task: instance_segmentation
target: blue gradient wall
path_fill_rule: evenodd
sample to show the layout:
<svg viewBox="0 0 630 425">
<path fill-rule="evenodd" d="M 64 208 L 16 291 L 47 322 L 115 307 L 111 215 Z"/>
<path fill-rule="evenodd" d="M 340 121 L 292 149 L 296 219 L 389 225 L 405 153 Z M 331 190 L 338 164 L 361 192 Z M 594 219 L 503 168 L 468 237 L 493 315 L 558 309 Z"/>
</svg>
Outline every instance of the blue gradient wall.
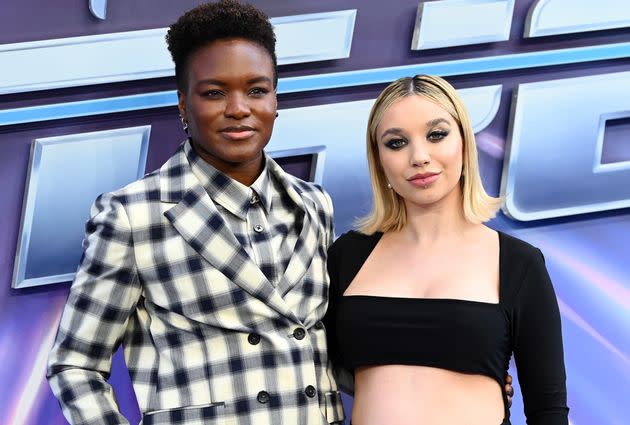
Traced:
<svg viewBox="0 0 630 425">
<path fill-rule="evenodd" d="M 484 184 L 490 193 L 505 195 L 509 206 L 489 225 L 526 240 L 543 249 L 556 290 L 562 316 L 572 425 L 625 424 L 630 413 L 627 397 L 630 380 L 630 279 L 628 238 L 630 231 L 630 8 L 624 0 L 468 1 L 443 0 L 434 2 L 403 0 L 381 2 L 317 0 L 252 1 L 276 19 L 311 13 L 356 11 L 352 20 L 347 13 L 331 27 L 335 36 L 310 44 L 302 38 L 280 39 L 287 53 L 280 69 L 279 101 L 280 115 L 269 150 L 299 156 L 299 148 L 322 153 L 313 171 L 302 160 L 284 159 L 291 171 L 320 180 L 334 198 L 337 234 L 349 229 L 353 218 L 367 211 L 370 199 L 363 145 L 367 111 L 371 102 L 386 83 L 402 75 L 431 72 L 444 76 L 463 92 L 475 122 Z M 44 379 L 45 362 L 68 290 L 68 282 L 13 288 L 15 259 L 24 236 L 19 230 L 28 195 L 30 149 L 34 140 L 144 126 L 150 126 L 145 171 L 153 170 L 170 156 L 182 139 L 176 112 L 172 71 L 155 57 L 161 30 L 198 1 L 136 0 L 121 2 L 62 0 L 50 4 L 35 0 L 6 0 L 0 18 L 0 208 L 0 423 L 12 425 L 65 424 L 62 414 Z M 116 353 L 112 378 L 124 414 L 135 424 L 140 419 L 121 354 Z M 61 209 L 50 208 L 33 217 L 44 235 L 62 231 L 51 222 L 66 209 L 79 209 L 77 192 L 61 186 L 54 194 Z M 147 39 L 144 51 L 130 50 L 123 56 L 94 35 L 135 33 Z M 53 50 L 68 43 L 47 41 L 71 37 L 98 53 L 94 59 L 82 51 Z M 514 424 L 525 423 L 518 388 L 512 411 Z M 113 161 L 94 161 L 102 172 L 113 169 Z M 43 49 L 60 54 L 47 67 Z M 106 10 L 106 20 L 92 15 L 92 11 Z M 91 180 L 87 177 L 76 186 L 83 189 Z"/>
</svg>

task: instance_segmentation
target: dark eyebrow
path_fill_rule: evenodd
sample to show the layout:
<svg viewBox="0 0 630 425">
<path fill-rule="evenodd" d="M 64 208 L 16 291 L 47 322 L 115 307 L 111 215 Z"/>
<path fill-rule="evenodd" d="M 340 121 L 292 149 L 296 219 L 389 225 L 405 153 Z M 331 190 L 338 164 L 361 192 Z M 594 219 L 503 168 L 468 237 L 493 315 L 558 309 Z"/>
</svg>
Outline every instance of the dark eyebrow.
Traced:
<svg viewBox="0 0 630 425">
<path fill-rule="evenodd" d="M 226 86 L 227 84 L 226 82 L 219 80 L 209 78 L 209 79 L 200 80 L 197 85 L 216 85 L 222 87 Z M 272 80 L 268 77 L 264 76 L 255 77 L 250 79 L 245 82 L 249 85 L 253 84 L 266 82 L 267 83 L 272 84 Z"/>
<path fill-rule="evenodd" d="M 426 122 L 426 124 L 425 124 L 427 128 L 433 127 L 439 124 L 444 123 L 449 125 L 450 127 L 450 123 L 447 119 L 443 118 L 436 118 Z M 381 139 L 388 135 L 388 134 L 399 135 L 403 135 L 404 133 L 403 129 L 395 127 L 386 130 L 382 133 L 380 137 Z"/>
<path fill-rule="evenodd" d="M 197 85 L 215 85 L 220 86 L 222 87 L 226 85 L 226 83 L 222 81 L 213 79 L 205 79 L 197 82 Z"/>
<path fill-rule="evenodd" d="M 403 130 L 400 128 L 389 128 L 382 133 L 380 137 L 381 139 L 385 137 L 386 135 L 391 134 L 395 135 L 399 135 L 403 134 Z"/>
<path fill-rule="evenodd" d="M 273 84 L 272 80 L 268 77 L 264 76 L 260 76 L 249 80 L 246 82 L 249 84 L 253 84 L 267 82 L 265 83 Z"/>
</svg>

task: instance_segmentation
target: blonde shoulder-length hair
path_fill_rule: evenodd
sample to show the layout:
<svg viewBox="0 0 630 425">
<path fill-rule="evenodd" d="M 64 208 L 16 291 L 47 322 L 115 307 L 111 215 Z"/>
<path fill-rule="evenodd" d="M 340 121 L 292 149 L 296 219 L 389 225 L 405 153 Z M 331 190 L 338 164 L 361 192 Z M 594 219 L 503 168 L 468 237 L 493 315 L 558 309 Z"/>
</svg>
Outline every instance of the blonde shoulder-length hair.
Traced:
<svg viewBox="0 0 630 425">
<path fill-rule="evenodd" d="M 380 160 L 377 139 L 377 128 L 384 114 L 394 103 L 407 96 L 414 95 L 423 96 L 444 108 L 458 124 L 463 143 L 463 171 L 461 182 L 464 216 L 471 223 L 482 223 L 494 217 L 501 203 L 500 199 L 489 196 L 484 189 L 479 172 L 478 159 L 475 138 L 470 119 L 462 100 L 454 88 L 445 80 L 437 76 L 418 75 L 399 79 L 387 86 L 375 101 L 370 113 L 367 130 L 367 155 L 373 193 L 373 207 L 371 212 L 366 216 L 357 220 L 356 226 L 360 232 L 367 234 L 376 232 L 399 231 L 406 223 L 407 216 L 403 198 L 394 191 L 387 187 L 387 181 Z"/>
</svg>

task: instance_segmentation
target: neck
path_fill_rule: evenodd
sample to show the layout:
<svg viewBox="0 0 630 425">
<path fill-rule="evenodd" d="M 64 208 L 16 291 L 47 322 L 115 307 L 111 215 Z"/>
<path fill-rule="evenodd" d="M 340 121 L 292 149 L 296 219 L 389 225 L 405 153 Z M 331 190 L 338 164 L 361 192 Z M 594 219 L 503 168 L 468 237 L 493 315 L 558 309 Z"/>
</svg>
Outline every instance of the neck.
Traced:
<svg viewBox="0 0 630 425">
<path fill-rule="evenodd" d="M 250 167 L 239 166 L 237 167 L 222 167 L 220 168 L 213 164 L 211 164 L 220 171 L 231 178 L 248 187 L 252 185 L 260 175 L 264 168 L 264 164 L 262 160 L 256 164 L 254 164 Z"/>
<path fill-rule="evenodd" d="M 222 173 L 246 186 L 251 186 L 260 175 L 264 168 L 265 164 L 265 159 L 262 152 L 257 156 L 245 162 L 229 162 L 221 160 L 207 151 L 202 149 L 192 140 L 191 145 L 200 158 Z"/>
<path fill-rule="evenodd" d="M 434 243 L 438 241 L 455 237 L 460 237 L 468 230 L 476 226 L 467 221 L 464 215 L 462 204 L 462 196 L 461 191 L 454 191 L 452 195 L 433 204 L 426 206 L 421 206 L 409 202 L 405 202 L 407 213 L 407 222 L 400 232 L 404 238 L 415 243 L 430 244 Z"/>
</svg>

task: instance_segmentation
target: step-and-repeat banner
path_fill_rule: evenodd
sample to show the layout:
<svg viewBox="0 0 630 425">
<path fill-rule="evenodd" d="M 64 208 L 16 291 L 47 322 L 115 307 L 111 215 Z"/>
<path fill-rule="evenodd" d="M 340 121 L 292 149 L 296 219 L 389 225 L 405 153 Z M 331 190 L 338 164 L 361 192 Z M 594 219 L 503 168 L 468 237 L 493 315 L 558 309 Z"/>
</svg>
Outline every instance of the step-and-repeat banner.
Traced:
<svg viewBox="0 0 630 425">
<path fill-rule="evenodd" d="M 503 211 L 488 225 L 531 242 L 544 251 L 562 314 L 571 421 L 573 425 L 626 424 L 630 413 L 627 397 L 630 380 L 630 182 L 630 4 L 625 0 L 452 0 L 430 1 L 295 0 L 290 2 L 252 1 L 271 16 L 278 36 L 280 113 L 268 151 L 290 172 L 323 185 L 334 199 L 337 234 L 344 232 L 370 207 L 370 191 L 363 140 L 369 108 L 381 89 L 396 78 L 421 73 L 442 75 L 459 89 L 470 112 L 477 138 L 483 181 L 489 193 L 505 197 Z M 173 67 L 164 42 L 165 30 L 179 15 L 200 1 L 136 0 L 122 2 L 101 0 L 6 0 L 0 7 L 0 237 L 0 423 L 12 425 L 66 424 L 44 377 L 46 359 L 81 252 L 81 241 L 90 203 L 100 193 L 122 186 L 159 167 L 184 139 L 177 116 Z M 121 352 L 115 355 L 112 379 L 122 411 L 135 424 L 140 418 Z M 511 415 L 514 424 L 525 423 L 518 385 Z M 349 411 L 352 399 L 344 398 Z"/>
</svg>

